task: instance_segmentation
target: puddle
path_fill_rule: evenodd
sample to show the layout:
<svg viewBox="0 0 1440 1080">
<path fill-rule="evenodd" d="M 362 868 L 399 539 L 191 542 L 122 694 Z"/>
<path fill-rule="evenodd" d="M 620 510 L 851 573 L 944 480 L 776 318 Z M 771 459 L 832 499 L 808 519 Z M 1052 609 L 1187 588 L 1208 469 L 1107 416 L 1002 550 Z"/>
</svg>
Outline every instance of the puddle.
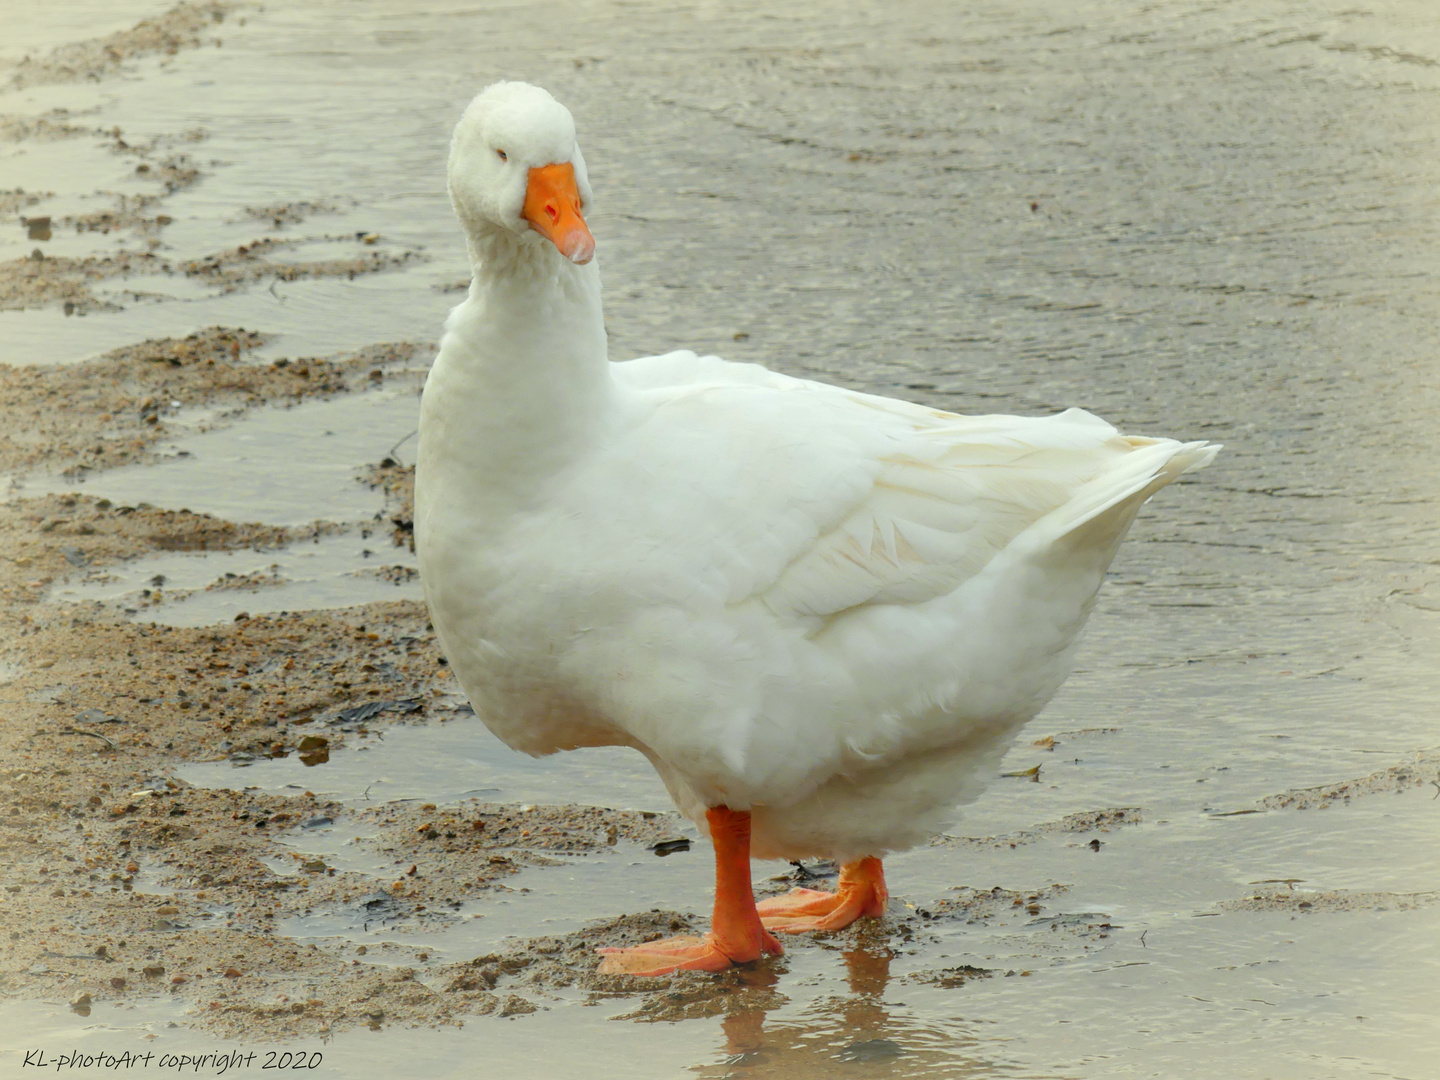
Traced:
<svg viewBox="0 0 1440 1080">
<path fill-rule="evenodd" d="M 328 763 L 307 768 L 295 754 L 285 758 L 260 759 L 242 767 L 223 762 L 186 765 L 176 770 L 175 776 L 199 787 L 255 786 L 268 791 L 306 790 L 355 806 L 419 799 L 430 802 L 452 802 L 473 796 L 486 800 L 553 804 L 566 802 L 617 809 L 669 810 L 669 797 L 648 762 L 636 751 L 611 747 L 536 759 L 507 748 L 468 710 L 447 722 L 383 727 L 365 738 L 351 733 L 345 747 L 332 750 Z"/>
<path fill-rule="evenodd" d="M 393 544 L 384 528 L 368 537 L 358 532 L 324 536 L 278 548 L 221 552 L 172 552 L 134 560 L 66 578 L 52 586 L 46 597 L 50 602 L 99 603 L 117 606 L 137 620 L 177 626 L 200 626 L 232 621 L 236 615 L 328 608 L 399 599 L 419 600 L 421 594 L 413 552 Z"/>
<path fill-rule="evenodd" d="M 1310 915 L 1227 912 L 1222 905 L 1300 867 L 1318 877 L 1294 883 L 1299 892 L 1373 885 L 1366 854 L 1412 826 L 1429 794 L 1414 789 L 1370 800 L 1325 822 L 1297 847 L 1292 816 L 1277 812 L 1218 820 L 1196 812 L 1105 832 L 1042 834 L 1013 848 L 1002 839 L 911 851 L 886 860 L 895 909 L 901 916 L 980 889 L 1047 890 L 1061 883 L 1038 916 L 1007 911 L 986 922 L 924 923 L 917 938 L 893 939 L 881 993 L 856 994 L 835 945 L 792 947 L 779 988 L 788 1003 L 764 1018 L 758 1041 L 779 1069 L 816 1065 L 822 1045 L 834 1055 L 862 1040 L 841 1036 L 866 1029 L 851 1014 L 884 1014 L 876 1034 L 914 1051 L 917 1028 L 927 1029 L 950 1054 L 965 1046 L 991 1066 L 1022 1076 L 1094 1076 L 1065 1059 L 1078 1031 L 1093 1030 L 1122 1008 L 1134 1025 L 1128 1053 L 1146 1058 L 1197 1053 L 1246 1077 L 1246 1054 L 1283 1054 L 1295 1032 L 1304 1030 L 1316 1076 L 1346 1076 L 1352 1049 L 1359 1070 L 1424 1047 L 1413 996 L 1427 975 L 1415 969 L 1406 992 L 1375 978 L 1397 959 L 1402 925 L 1423 936 L 1440 928 L 1440 908 Z M 191 783 L 321 791 L 354 807 L 407 798 L 452 804 L 464 798 L 666 808 L 663 792 L 639 755 L 596 750 L 535 761 L 511 754 L 470 719 L 389 729 L 366 749 L 338 750 L 327 764 L 307 770 L 290 759 L 261 761 L 241 771 L 224 764 L 182 770 Z M 492 951 L 509 939 L 570 932 L 595 919 L 650 906 L 704 915 L 709 905 L 709 850 L 702 844 L 665 860 L 632 848 L 555 858 L 552 865 L 530 868 L 451 910 L 391 920 L 360 905 L 311 911 L 278 927 L 301 941 L 328 937 L 388 944 L 400 952 L 375 951 L 371 963 L 409 964 L 422 951 L 443 962 Z M 375 879 L 377 898 L 394 872 L 393 859 L 367 848 L 363 823 L 286 833 L 287 847 Z M 1422 886 L 1440 871 L 1439 856 L 1415 862 L 1393 877 L 1396 888 Z M 976 818 L 1020 816 L 1002 786 L 978 805 Z M 1001 973 L 948 988 L 944 971 L 971 967 Z M 1207 874 L 1156 873 L 1185 864 L 1193 852 L 1207 852 Z M 1216 1054 L 1195 1030 L 1229 1031 L 1237 1043 Z M 1348 919 L 1348 946 L 1320 919 Z M 787 870 L 783 864 L 756 863 L 757 882 Z M 877 963 L 886 948 L 872 945 L 847 955 Z M 1021 1067 L 1008 1031 L 1026 1032 Z M 1194 1015 L 1180 1022 L 1179 998 Z"/>
<path fill-rule="evenodd" d="M 83 1019 L 58 1002 L 0 1002 L 0 1069 L 22 1076 L 27 1052 L 35 1069 L 43 1052 L 47 1071 L 55 1072 L 62 1055 L 73 1056 L 57 1070 L 63 1075 L 91 1077 L 116 1076 L 117 1066 L 98 1060 L 86 1067 L 84 1056 L 154 1053 L 154 1057 L 130 1072 L 204 1077 L 276 1075 L 282 1062 L 294 1070 L 297 1054 L 304 1054 L 303 1075 L 347 1080 L 377 1075 L 376 1055 L 406 1061 L 406 1069 L 437 1080 L 469 1080 L 475 1076 L 476 1047 L 474 1027 L 411 1030 L 391 1028 L 349 1031 L 322 1039 L 289 1040 L 283 1044 L 245 1043 L 200 1035 L 187 1027 L 194 1019 L 183 1008 L 149 998 L 133 1005 L 105 1003 Z M 534 1014 L 522 1024 L 499 1021 L 481 1043 L 486 1076 L 498 1080 L 534 1078 L 536 1062 L 583 1069 L 586 1076 L 602 1080 L 632 1078 L 637 1047 L 629 1025 L 608 1022 L 625 1008 L 612 1002 L 571 1015 L 569 1011 Z M 646 1064 L 680 1075 L 693 1060 L 689 1037 L 676 1030 L 656 1030 L 645 1041 Z M 213 1061 L 200 1061 L 206 1054 L 238 1054 L 223 1073 Z M 556 1050 L 581 1036 L 574 1056 Z"/>
<path fill-rule="evenodd" d="M 146 304 L 190 302 L 211 298 L 214 292 L 198 279 L 179 274 L 132 274 L 96 286 L 93 291 L 100 300 L 122 306 L 133 303 Z M 37 357 L 36 362 L 55 363 L 53 341 L 51 355 L 47 357 Z M 97 312 L 85 317 L 94 317 L 104 321 L 110 313 Z M 107 325 L 104 329 L 110 335 L 115 335 L 117 328 Z"/>
<path fill-rule="evenodd" d="M 0 1061 L 18 1074 L 25 1053 L 44 1052 L 53 1064 L 61 1053 L 180 1052 L 319 1052 L 310 1075 L 381 1076 L 378 1058 L 439 1076 L 473 1076 L 475 1059 L 484 1058 L 486 1076 L 529 1080 L 540 1060 L 550 1075 L 647 1076 L 868 1077 L 991 1076 L 1068 1078 L 1107 1075 L 1106 1060 L 1116 1054 L 1195 1060 L 1201 1068 L 1168 1070 L 1166 1075 L 1254 1077 L 1257 1056 L 1284 1055 L 1309 1077 L 1424 1076 L 1424 1033 L 1438 1001 L 1434 985 L 1418 995 L 1373 981 L 1390 956 L 1355 957 L 1337 934 L 1319 948 L 1297 950 L 1292 917 L 1251 921 L 1228 918 L 1176 924 L 1173 933 L 1114 945 L 1083 961 L 1046 956 L 1045 943 L 1059 931 L 1032 931 L 1029 954 L 992 940 L 980 954 L 959 949 L 953 935 L 930 946 L 931 960 L 954 972 L 989 971 L 945 986 L 923 980 L 904 942 L 873 941 L 855 947 L 792 949 L 764 1007 L 663 1024 L 612 1022 L 635 1008 L 633 999 L 600 1000 L 584 1008 L 562 989 L 534 1013 L 507 1020 L 480 1016 L 461 1028 L 349 1030 L 322 1040 L 302 1039 L 275 1046 L 199 1036 L 186 1028 L 194 1016 L 161 1000 L 98 1004 L 81 1019 L 58 1002 L 0 1002 Z M 1077 1056 L 1075 1043 L 1123 1009 L 1126 1019 L 1102 1057 Z M 1160 1004 L 1174 995 L 1178 978 L 1187 991 L 1183 1014 Z M 1030 1065 L 1015 1061 L 1015 1031 L 1024 1031 Z M 67 1070 L 67 1075 L 113 1075 L 98 1065 Z M 1011 975 L 997 965 L 1016 958 L 1029 961 Z M 1369 1012 L 1352 1014 L 1357 993 Z M 1432 916 L 1419 929 L 1440 929 Z"/>
<path fill-rule="evenodd" d="M 210 325 L 264 327 L 275 339 L 250 354 L 256 358 L 329 356 L 386 341 L 434 342 L 449 309 L 462 298 L 460 294 L 436 292 L 428 281 L 396 284 L 393 273 L 352 280 L 302 280 L 275 283 L 233 294 L 222 294 L 180 275 L 138 275 L 99 283 L 93 291 L 124 306 L 122 311 L 66 316 L 60 309 L 42 308 L 3 313 L 7 362 L 18 365 L 77 362 L 125 344 L 168 337 L 180 338 Z M 137 300 L 125 294 L 132 291 L 176 297 L 162 302 L 149 294 Z M 464 277 L 467 272 L 459 269 L 449 276 Z M 424 277 L 424 270 L 404 272 Z"/>
<path fill-rule="evenodd" d="M 44 169 L 44 189 L 31 184 L 30 191 L 42 190 L 50 194 L 22 212 L 27 217 L 50 216 L 54 222 L 50 240 L 31 239 L 14 216 L 0 224 L 0 256 L 8 259 L 27 254 L 38 246 L 47 256 L 105 254 L 116 248 L 117 235 L 94 230 L 78 231 L 59 223 L 62 218 L 113 210 L 119 197 L 154 194 L 156 184 L 136 177 L 136 157 L 114 152 L 112 141 L 100 136 L 85 134 L 71 138 L 33 142 L 0 141 L 0 160 L 8 176 L 22 179 L 37 169 Z M 79 116 L 70 121 L 81 128 L 100 127 L 91 117 Z M 133 250 L 139 245 L 125 244 Z"/>
<path fill-rule="evenodd" d="M 379 462 L 415 429 L 419 404 L 414 389 L 378 390 L 284 408 L 258 410 L 239 423 L 216 430 L 186 435 L 160 447 L 164 459 L 156 465 L 123 466 L 86 477 L 30 476 L 12 484 L 11 491 L 24 495 L 74 491 L 106 498 L 124 506 L 145 502 L 165 509 L 186 509 L 239 522 L 261 522 L 278 525 L 304 525 L 315 521 L 360 522 L 374 521 L 384 508 L 383 493 L 356 481 L 359 467 Z"/>
<path fill-rule="evenodd" d="M 451 909 L 429 910 L 421 916 L 393 913 L 386 888 L 393 876 L 377 876 L 375 893 L 338 910 L 321 910 L 277 923 L 277 932 L 298 939 L 342 938 L 352 943 L 384 941 L 411 950 L 426 950 L 439 963 L 457 962 L 495 951 L 524 938 L 571 933 L 600 918 L 622 914 L 636 896 L 643 896 L 648 907 L 705 913 L 713 885 L 713 866 L 708 845 L 700 844 L 684 855 L 659 858 L 644 849 L 625 844 L 598 854 L 552 856 L 555 865 L 528 868 L 487 889 L 482 896 Z M 290 839 L 308 855 L 323 855 L 338 870 L 359 869 L 342 850 L 314 851 L 309 837 Z"/>
</svg>

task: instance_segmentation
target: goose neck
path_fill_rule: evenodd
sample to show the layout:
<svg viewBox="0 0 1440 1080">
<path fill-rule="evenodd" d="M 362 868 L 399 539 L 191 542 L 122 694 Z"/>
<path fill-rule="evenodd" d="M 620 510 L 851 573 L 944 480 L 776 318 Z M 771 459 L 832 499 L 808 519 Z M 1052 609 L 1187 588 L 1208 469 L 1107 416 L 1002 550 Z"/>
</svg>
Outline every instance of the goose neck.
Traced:
<svg viewBox="0 0 1440 1080">
<path fill-rule="evenodd" d="M 581 457 L 595 444 L 609 419 L 613 394 L 601 305 L 599 275 L 594 263 L 578 267 L 558 258 L 523 261 L 476 261 L 468 299 L 453 311 L 424 395 L 421 464 L 470 483 L 482 476 L 491 494 L 523 502 L 538 484 Z"/>
</svg>

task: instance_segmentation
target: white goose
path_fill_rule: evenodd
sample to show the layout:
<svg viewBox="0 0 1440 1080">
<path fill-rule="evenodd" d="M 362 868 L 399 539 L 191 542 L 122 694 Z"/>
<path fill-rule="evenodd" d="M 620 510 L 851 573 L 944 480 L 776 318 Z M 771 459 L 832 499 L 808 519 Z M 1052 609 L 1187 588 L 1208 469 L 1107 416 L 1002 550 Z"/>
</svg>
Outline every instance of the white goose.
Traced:
<svg viewBox="0 0 1440 1080">
<path fill-rule="evenodd" d="M 718 884 L 711 934 L 607 951 L 601 970 L 659 974 L 681 968 L 714 970 L 782 950 L 771 930 L 833 929 L 885 910 L 881 856 L 924 841 L 981 788 L 1017 729 L 1040 710 L 1066 677 L 1071 651 L 1108 565 L 1142 502 L 1186 471 L 1208 464 L 1218 447 L 1125 435 L 1080 409 L 1049 417 L 961 416 L 682 351 L 615 364 L 608 360 L 594 242 L 583 219 L 592 196 L 570 113 L 541 88 L 507 81 L 479 93 L 456 126 L 448 162 L 449 191 L 468 240 L 474 275 L 467 299 L 453 311 L 424 391 L 416 485 L 416 540 L 425 593 L 441 645 L 478 715 L 509 746 L 536 755 L 602 744 L 635 747 L 652 762 L 681 811 L 712 837 Z M 802 890 L 755 905 L 750 857 L 830 857 L 843 865 L 837 893 Z"/>
</svg>

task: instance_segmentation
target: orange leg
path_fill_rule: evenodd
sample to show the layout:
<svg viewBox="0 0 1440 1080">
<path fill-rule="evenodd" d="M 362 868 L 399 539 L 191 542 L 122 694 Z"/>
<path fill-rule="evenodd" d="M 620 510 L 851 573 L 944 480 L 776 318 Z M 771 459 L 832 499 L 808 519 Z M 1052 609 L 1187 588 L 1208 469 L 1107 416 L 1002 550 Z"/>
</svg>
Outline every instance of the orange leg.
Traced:
<svg viewBox="0 0 1440 1080">
<path fill-rule="evenodd" d="M 766 929 L 792 933 L 836 930 L 849 925 L 861 917 L 878 917 L 884 914 L 888 897 L 881 860 L 871 856 L 842 866 L 838 888 L 835 893 L 799 888 L 784 896 L 764 900 L 756 907 Z"/>
<path fill-rule="evenodd" d="M 716 893 L 711 932 L 702 937 L 676 937 L 629 948 L 606 948 L 598 950 L 604 956 L 598 972 L 644 975 L 663 975 L 678 970 L 722 971 L 734 964 L 758 960 L 762 955 L 783 953 L 780 943 L 762 926 L 753 897 L 750 864 L 750 813 L 721 806 L 706 811 L 716 860 Z"/>
</svg>

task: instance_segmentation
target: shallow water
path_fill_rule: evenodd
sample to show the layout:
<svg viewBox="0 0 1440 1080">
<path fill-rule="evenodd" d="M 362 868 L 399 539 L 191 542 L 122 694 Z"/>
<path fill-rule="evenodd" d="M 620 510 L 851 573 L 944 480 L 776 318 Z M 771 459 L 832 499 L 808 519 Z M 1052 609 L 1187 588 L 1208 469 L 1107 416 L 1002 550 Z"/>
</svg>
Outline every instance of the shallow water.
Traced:
<svg viewBox="0 0 1440 1080">
<path fill-rule="evenodd" d="M 142 621 L 179 626 L 203 626 L 232 621 L 237 615 L 320 609 L 361 603 L 421 598 L 418 577 L 405 578 L 416 572 L 414 554 L 365 532 L 350 532 L 279 547 L 216 553 L 174 552 L 134 560 L 101 570 L 78 571 L 54 584 L 46 595 L 52 601 L 113 605 Z M 376 571 L 400 571 L 386 577 Z"/>
<path fill-rule="evenodd" d="M 1042 764 L 1040 783 L 1000 778 L 959 824 L 962 835 L 1017 834 L 1078 811 L 1139 806 L 1142 823 L 1090 837 L 1046 832 L 1020 845 L 929 847 L 893 861 L 895 897 L 924 907 L 957 886 L 1067 887 L 1058 913 L 1103 915 L 1116 929 L 1103 940 L 1058 923 L 951 928 L 884 963 L 885 942 L 793 949 L 777 988 L 785 1002 L 738 1035 L 712 1019 L 673 1024 L 608 1023 L 610 1011 L 557 1000 L 547 1012 L 444 1032 L 351 1032 L 324 1047 L 332 1075 L 461 1074 L 483 1055 L 489 1076 L 533 1076 L 536 1057 L 593 1076 L 706 1076 L 1427 1077 L 1440 1052 L 1440 908 L 1282 912 L 1222 908 L 1279 878 L 1308 893 L 1425 893 L 1440 889 L 1440 806 L 1424 784 L 1310 811 L 1260 808 L 1267 795 L 1364 776 L 1436 746 L 1440 600 L 1436 252 L 1440 250 L 1440 29 L 1426 0 L 1363 11 L 1341 2 L 1039 1 L 964 5 L 700 4 L 560 0 L 538 21 L 530 5 L 324 2 L 270 8 L 224 24 L 224 46 L 138 63 L 126 78 L 0 94 L 0 111 L 30 114 L 64 104 L 139 139 L 204 128 L 202 181 L 164 200 L 166 256 L 181 262 L 267 234 L 244 208 L 323 198 L 335 206 L 279 233 L 316 242 L 364 231 L 426 259 L 357 279 L 264 283 L 223 296 L 182 279 L 130 283 L 168 296 L 78 318 L 50 311 L 0 313 L 0 341 L 12 362 L 73 361 L 121 344 L 222 322 L 278 334 L 272 355 L 327 354 L 383 340 L 433 340 L 468 266 L 442 190 L 447 130 L 470 94 L 496 77 L 545 83 L 575 111 L 598 199 L 593 225 L 605 271 L 612 352 L 618 358 L 685 346 L 967 412 L 1090 408 L 1128 430 L 1225 441 L 1220 461 L 1147 507 L 1101 596 L 1076 676 L 1015 744 L 1006 771 Z M 278 523 L 364 520 L 379 498 L 348 479 L 407 432 L 414 399 L 368 394 L 251 418 L 186 442 L 193 458 L 91 478 L 94 492 Z M 642 765 L 583 754 L 531 763 L 477 738 L 467 756 L 458 722 L 393 730 L 384 758 L 399 799 L 439 760 L 448 796 L 497 789 L 503 798 L 667 807 Z M 583 887 L 546 886 L 500 920 L 514 930 L 657 905 L 706 909 L 704 850 L 621 870 L 625 852 L 583 862 Z M 106 191 L 147 190 L 101 145 L 84 140 L 0 145 L 6 184 L 57 193 L 31 215 L 95 208 Z M 84 1045 L 147 1029 L 181 1042 L 160 1010 L 77 1018 L 62 1008 L 5 1004 L 5 1028 Z M 16 39 L 30 48 L 75 37 L 75 11 L 25 2 Z M 228 464 L 297 420 L 289 451 L 248 465 L 263 484 L 238 484 Z M 910 976 L 958 964 L 1019 971 L 944 990 Z M 290 762 L 208 775 L 215 784 L 289 783 Z M 306 774 L 345 796 L 351 749 Z M 107 251 L 115 238 L 87 232 L 53 252 Z M 0 259 L 29 253 L 23 229 L 2 228 Z M 283 472 L 298 456 L 314 463 L 314 480 Z M 532 871 L 536 881 L 564 882 L 565 866 Z M 97 34 L 135 21 L 103 14 Z"/>
<path fill-rule="evenodd" d="M 598 748 L 587 756 L 590 779 L 582 791 L 564 791 L 564 769 L 556 770 L 557 759 L 538 759 L 511 752 L 467 709 L 448 722 L 374 729 L 375 720 L 365 722 L 368 734 L 335 753 L 323 767 L 308 767 L 295 756 L 239 764 L 226 761 L 191 764 L 176 772 L 180 778 L 202 787 L 243 786 L 279 791 L 296 788 L 354 805 L 401 800 L 452 802 L 474 796 L 490 801 L 549 804 L 567 802 L 621 809 L 665 808 L 666 795 L 657 775 L 637 752 L 616 747 Z"/>
<path fill-rule="evenodd" d="M 318 520 L 343 523 L 373 522 L 382 516 L 384 493 L 357 481 L 357 468 L 378 463 L 414 432 L 419 404 L 413 389 L 386 389 L 288 407 L 261 410 L 244 422 L 192 433 L 156 447 L 163 460 L 154 466 L 124 466 L 77 479 L 44 475 L 21 478 L 11 488 L 23 496 L 77 490 L 123 504 L 147 503 L 167 509 L 185 509 L 242 522 L 256 520 L 278 525 L 305 525 Z M 375 546 L 390 549 L 392 545 L 378 540 Z"/>
</svg>

